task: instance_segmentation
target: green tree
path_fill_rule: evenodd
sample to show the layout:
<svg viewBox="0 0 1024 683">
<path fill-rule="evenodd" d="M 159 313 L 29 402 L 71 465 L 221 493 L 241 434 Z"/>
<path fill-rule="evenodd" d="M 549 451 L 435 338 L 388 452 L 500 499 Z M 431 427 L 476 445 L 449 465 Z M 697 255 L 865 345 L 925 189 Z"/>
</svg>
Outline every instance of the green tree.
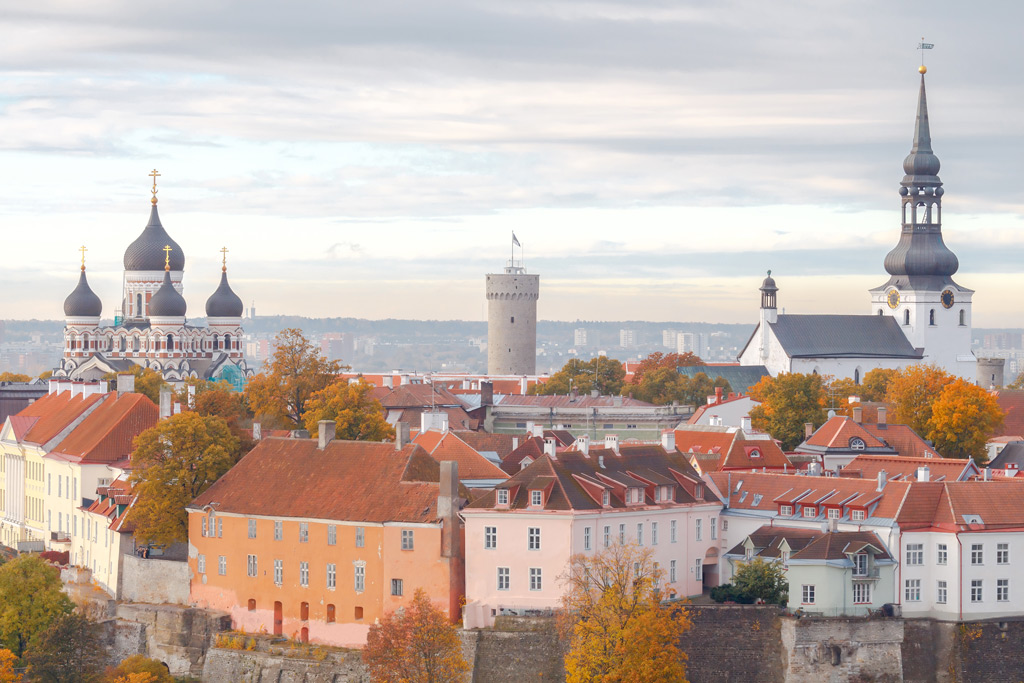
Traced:
<svg viewBox="0 0 1024 683">
<path fill-rule="evenodd" d="M 337 361 L 327 360 L 319 348 L 307 339 L 298 328 L 288 328 L 279 332 L 275 339 L 275 351 L 266 371 L 251 378 L 246 385 L 246 397 L 252 412 L 263 420 L 296 429 L 304 423 L 307 404 L 311 397 L 337 380 L 337 375 L 348 367 Z"/>
<path fill-rule="evenodd" d="M 337 439 L 349 440 L 380 441 L 394 439 L 395 430 L 386 420 L 386 414 L 380 402 L 369 395 L 373 386 L 361 379 L 351 383 L 339 381 L 314 394 L 307 405 L 305 420 L 306 429 L 312 434 L 317 433 L 319 420 L 336 420 Z"/>
<path fill-rule="evenodd" d="M 81 614 L 73 613 L 59 617 L 38 638 L 28 651 L 25 658 L 32 680 L 48 683 L 94 683 L 100 680 L 100 674 L 106 656 L 99 633 L 99 626 Z"/>
<path fill-rule="evenodd" d="M 596 389 L 602 395 L 617 395 L 622 391 L 625 375 L 625 368 L 618 360 L 599 356 L 587 361 L 583 361 L 574 358 L 565 364 L 562 369 L 555 373 L 544 384 L 538 384 L 531 388 L 531 392 L 538 395 L 555 395 L 568 394 L 573 390 L 580 394 L 587 394 Z"/>
<path fill-rule="evenodd" d="M 239 441 L 231 432 L 224 419 L 216 416 L 204 416 L 192 411 L 186 411 L 162 421 L 136 437 L 131 480 L 136 486 L 137 500 L 128 514 L 136 527 L 135 536 L 144 542 L 167 544 L 187 541 L 187 518 L 185 507 L 231 468 L 238 455 Z"/>
<path fill-rule="evenodd" d="M 388 613 L 379 623 L 371 626 L 363 653 L 363 660 L 374 683 L 445 683 L 461 680 L 470 668 L 463 656 L 461 642 L 457 632 L 443 611 L 434 606 L 423 589 L 417 588 L 410 604 L 401 611 Z"/>
<path fill-rule="evenodd" d="M 826 393 L 821 376 L 813 374 L 789 373 L 773 377 L 765 376 L 750 389 L 750 397 L 761 403 L 750 411 L 753 427 L 766 432 L 781 442 L 784 450 L 791 450 L 804 440 L 804 423 L 812 423 L 816 428 L 827 420 L 826 406 Z"/>
<path fill-rule="evenodd" d="M 23 555 L 0 566 L 0 642 L 20 658 L 39 635 L 60 617 L 72 612 L 74 605 L 63 591 L 58 570 L 37 557 L 30 555 Z"/>
<path fill-rule="evenodd" d="M 174 678 L 170 675 L 166 666 L 158 660 L 136 654 L 127 658 L 115 667 L 108 668 L 104 675 L 104 679 L 113 683 L 118 680 L 143 681 L 147 683 L 174 683 Z"/>
<path fill-rule="evenodd" d="M 750 561 L 742 564 L 737 570 L 733 579 L 733 583 L 741 593 L 755 600 L 762 600 L 766 603 L 783 605 L 787 604 L 789 587 L 784 568 L 781 562 L 773 561 L 766 561 L 761 558 L 755 558 Z"/>
<path fill-rule="evenodd" d="M 639 383 L 624 385 L 623 390 L 630 393 L 636 399 L 658 405 L 668 405 L 675 401 L 686 402 L 684 397 L 688 395 L 689 383 L 689 378 L 681 375 L 676 368 L 661 367 L 646 371 Z"/>
<path fill-rule="evenodd" d="M 937 451 L 945 458 L 973 458 L 980 466 L 987 462 L 986 443 L 1003 423 L 1004 413 L 994 395 L 980 387 L 960 379 L 955 379 L 943 388 L 932 404 L 932 413 L 926 438 L 932 440 Z"/>
<path fill-rule="evenodd" d="M 944 387 L 954 381 L 954 377 L 934 364 L 917 364 L 898 370 L 890 379 L 886 394 L 886 402 L 892 406 L 890 422 L 907 425 L 918 434 L 926 438 L 931 428 L 932 406 Z"/>
<path fill-rule="evenodd" d="M 159 405 L 159 396 L 161 387 L 167 384 L 164 380 L 162 374 L 155 370 L 137 365 L 133 365 L 128 372 L 135 376 L 135 392 L 146 396 L 157 405 Z M 103 376 L 103 380 L 113 383 L 116 388 L 117 372 L 112 372 Z"/>
</svg>

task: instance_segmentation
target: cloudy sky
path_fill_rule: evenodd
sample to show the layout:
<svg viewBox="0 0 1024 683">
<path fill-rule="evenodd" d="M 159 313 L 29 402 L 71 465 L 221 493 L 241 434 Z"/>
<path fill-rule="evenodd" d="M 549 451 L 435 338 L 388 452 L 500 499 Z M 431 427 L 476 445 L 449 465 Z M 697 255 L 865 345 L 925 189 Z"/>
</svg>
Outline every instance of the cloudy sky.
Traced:
<svg viewBox="0 0 1024 683">
<path fill-rule="evenodd" d="M 148 171 L 160 169 L 160 216 L 187 256 L 185 294 L 196 316 L 219 278 L 219 248 L 228 246 L 232 285 L 261 312 L 325 316 L 482 319 L 484 273 L 503 267 L 515 229 L 529 270 L 542 274 L 541 318 L 742 322 L 755 321 L 758 284 L 770 267 L 780 286 L 780 304 L 790 312 L 868 312 L 868 288 L 885 282 L 882 260 L 897 238 L 901 161 L 910 148 L 918 85 L 916 45 L 923 36 L 937 47 L 926 54 L 934 147 L 943 164 L 945 237 L 960 259 L 959 283 L 974 289 L 976 326 L 1024 327 L 1022 140 L 1024 3 L 990 2 L 983 13 L 967 2 L 702 0 L 690 2 L 465 1 L 375 2 L 181 0 L 175 3 L 35 1 L 0 10 L 0 225 L 3 237 L 0 318 L 60 318 L 62 298 L 75 286 L 79 245 L 87 244 L 90 281 L 111 316 L 120 296 L 122 253 L 149 218 Z"/>
</svg>

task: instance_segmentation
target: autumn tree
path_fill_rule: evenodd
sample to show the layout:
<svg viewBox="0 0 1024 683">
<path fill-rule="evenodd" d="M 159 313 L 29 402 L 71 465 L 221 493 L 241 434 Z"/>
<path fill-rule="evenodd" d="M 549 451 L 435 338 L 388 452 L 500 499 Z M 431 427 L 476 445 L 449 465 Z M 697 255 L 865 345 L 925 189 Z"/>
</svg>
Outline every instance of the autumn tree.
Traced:
<svg viewBox="0 0 1024 683">
<path fill-rule="evenodd" d="M 23 555 L 0 566 L 0 643 L 20 658 L 28 647 L 34 643 L 38 636 L 59 618 L 70 613 L 75 606 L 63 591 L 58 570 L 37 557 L 30 555 Z"/>
<path fill-rule="evenodd" d="M 105 654 L 99 631 L 100 626 L 80 613 L 71 613 L 58 618 L 40 635 L 27 652 L 25 659 L 28 665 L 31 680 L 49 683 L 96 683 L 99 679 L 105 658 Z"/>
<path fill-rule="evenodd" d="M 641 361 L 634 372 L 632 380 L 632 384 L 641 384 L 647 373 L 657 369 L 670 369 L 675 370 L 680 367 L 705 366 L 704 360 L 691 352 L 681 353 L 668 353 L 654 352 Z"/>
<path fill-rule="evenodd" d="M 588 361 L 582 361 L 575 358 L 566 363 L 561 370 L 555 373 L 543 384 L 538 383 L 531 388 L 531 393 L 539 395 L 549 395 L 568 394 L 574 390 L 579 394 L 588 394 L 595 389 L 602 395 L 618 395 L 621 391 L 625 376 L 625 369 L 619 360 L 598 356 Z"/>
<path fill-rule="evenodd" d="M 187 541 L 187 519 L 185 507 L 224 474 L 236 461 L 239 443 L 222 417 L 204 416 L 192 411 L 186 411 L 162 421 L 136 437 L 131 479 L 139 498 L 128 514 L 136 527 L 135 536 L 144 542 L 167 544 Z"/>
<path fill-rule="evenodd" d="M 128 683 L 174 683 L 175 678 L 170 675 L 166 666 L 158 660 L 136 654 L 127 658 L 115 667 L 108 668 L 104 675 L 104 679 L 110 683 L 121 681 Z"/>
<path fill-rule="evenodd" d="M 791 450 L 804 440 L 804 423 L 812 423 L 816 428 L 827 420 L 826 409 L 826 393 L 821 376 L 814 374 L 788 373 L 774 377 L 766 376 L 750 388 L 750 396 L 761 404 L 750 410 L 752 426 L 767 433 L 781 442 L 784 450 Z"/>
<path fill-rule="evenodd" d="M 17 658 L 11 650 L 4 649 L 0 649 L 0 683 L 21 683 L 23 680 L 23 676 L 15 671 L 15 665 L 17 662 Z"/>
<path fill-rule="evenodd" d="M 470 669 L 462 654 L 462 646 L 457 632 L 444 612 L 432 604 L 424 590 L 417 589 L 411 602 L 400 612 L 391 612 L 370 628 L 363 654 L 363 660 L 374 683 L 447 683 L 461 679 Z"/>
<path fill-rule="evenodd" d="M 166 383 L 161 373 L 148 367 L 143 367 L 139 365 L 133 365 L 128 372 L 135 376 L 135 382 L 134 389 L 136 393 L 142 394 L 149 398 L 154 404 L 159 405 L 159 398 L 160 390 Z M 119 373 L 113 372 L 104 375 L 102 379 L 113 384 L 116 389 L 116 378 Z"/>
<path fill-rule="evenodd" d="M 240 441 L 240 454 L 246 454 L 253 446 L 250 428 L 251 420 L 244 394 L 234 390 L 233 386 L 225 381 L 212 381 L 191 379 L 187 381 L 177 395 L 176 400 L 183 405 L 203 416 L 215 416 L 224 419 L 232 433 Z M 189 398 L 189 386 L 194 387 Z"/>
<path fill-rule="evenodd" d="M 380 402 L 369 395 L 373 386 L 361 379 L 351 383 L 340 381 L 334 383 L 313 395 L 308 403 L 305 418 L 306 429 L 312 434 L 317 433 L 319 420 L 334 420 L 336 424 L 337 438 L 345 440 L 379 441 L 393 439 L 396 431 L 387 421 L 384 409 Z"/>
<path fill-rule="evenodd" d="M 634 683 L 666 683 L 685 680 L 686 655 L 678 648 L 679 635 L 690 628 L 691 622 L 686 610 L 670 610 L 662 607 L 659 586 L 664 574 L 654 564 L 651 550 L 637 545 L 616 543 L 598 552 L 572 556 L 568 570 L 560 626 L 568 641 L 568 650 L 565 656 L 566 683 L 590 683 L 620 681 Z"/>
<path fill-rule="evenodd" d="M 931 428 L 932 406 L 944 387 L 954 381 L 954 377 L 936 365 L 932 364 L 915 364 L 895 372 L 889 383 L 885 399 L 892 407 L 890 422 L 907 425 L 925 439 Z"/>
<path fill-rule="evenodd" d="M 868 402 L 878 402 L 885 401 L 889 385 L 898 372 L 894 369 L 876 368 L 865 373 L 862 379 L 860 394 L 863 401 Z"/>
<path fill-rule="evenodd" d="M 1020 373 L 1010 384 L 1006 385 L 1005 389 L 1017 391 L 1018 390 L 1024 390 L 1024 372 Z"/>
<path fill-rule="evenodd" d="M 1003 423 L 1004 414 L 993 394 L 980 387 L 961 379 L 956 379 L 944 386 L 932 404 L 927 438 L 932 441 L 937 451 L 945 458 L 972 458 L 980 465 L 987 461 L 986 442 Z"/>
<path fill-rule="evenodd" d="M 308 403 L 312 396 L 334 382 L 338 374 L 348 367 L 337 361 L 328 360 L 317 346 L 308 340 L 298 328 L 286 328 L 275 337 L 275 351 L 266 371 L 249 379 L 246 386 L 246 397 L 253 413 L 261 418 L 292 428 L 300 428 L 304 422 Z"/>
<path fill-rule="evenodd" d="M 2 372 L 0 375 L 0 382 L 12 382 L 23 383 L 31 381 L 31 377 L 27 375 L 18 373 L 8 372 Z"/>
</svg>

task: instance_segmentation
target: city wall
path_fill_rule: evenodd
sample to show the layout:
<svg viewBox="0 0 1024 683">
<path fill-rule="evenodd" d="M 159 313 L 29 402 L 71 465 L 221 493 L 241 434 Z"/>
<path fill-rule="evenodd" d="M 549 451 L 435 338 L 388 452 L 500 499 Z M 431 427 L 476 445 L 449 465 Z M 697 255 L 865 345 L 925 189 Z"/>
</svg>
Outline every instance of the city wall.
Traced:
<svg viewBox="0 0 1024 683">
<path fill-rule="evenodd" d="M 122 555 L 121 582 L 121 597 L 124 601 L 140 603 L 190 605 L 190 570 L 187 562 L 152 558 L 144 559 L 130 554 Z"/>
</svg>

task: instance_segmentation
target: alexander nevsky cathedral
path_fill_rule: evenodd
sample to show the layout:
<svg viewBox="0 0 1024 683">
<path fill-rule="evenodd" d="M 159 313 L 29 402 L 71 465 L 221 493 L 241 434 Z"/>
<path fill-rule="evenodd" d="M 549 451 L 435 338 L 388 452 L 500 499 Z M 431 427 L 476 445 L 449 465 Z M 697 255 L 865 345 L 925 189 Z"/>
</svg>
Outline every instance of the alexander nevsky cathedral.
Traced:
<svg viewBox="0 0 1024 683">
<path fill-rule="evenodd" d="M 207 326 L 188 325 L 182 284 L 185 259 L 183 251 L 162 226 L 157 207 L 156 171 L 154 171 L 150 219 L 140 236 L 127 247 L 124 256 L 123 300 L 111 326 L 101 324 L 102 302 L 87 283 L 84 250 L 78 285 L 64 302 L 65 323 L 63 355 L 54 376 L 80 380 L 98 379 L 109 373 L 129 371 L 134 364 L 158 371 L 172 384 L 191 378 L 227 381 L 240 389 L 252 372 L 243 359 L 242 334 L 243 301 L 229 286 L 225 258 L 219 286 L 206 302 Z"/>
</svg>

